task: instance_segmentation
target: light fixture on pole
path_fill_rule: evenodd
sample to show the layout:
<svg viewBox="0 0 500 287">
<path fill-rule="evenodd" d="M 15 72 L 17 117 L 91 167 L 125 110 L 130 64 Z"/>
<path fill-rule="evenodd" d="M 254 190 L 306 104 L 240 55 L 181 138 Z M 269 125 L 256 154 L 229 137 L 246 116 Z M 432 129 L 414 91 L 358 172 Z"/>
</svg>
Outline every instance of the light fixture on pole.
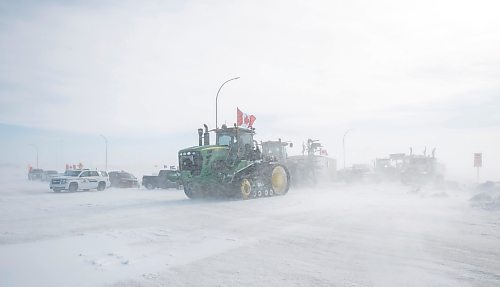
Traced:
<svg viewBox="0 0 500 287">
<path fill-rule="evenodd" d="M 218 127 L 218 99 L 219 93 L 223 86 L 228 82 L 234 80 L 238 79 L 241 77 L 236 77 L 231 79 L 230 79 L 226 81 L 222 84 L 218 90 L 216 97 L 216 130 Z"/>
</svg>

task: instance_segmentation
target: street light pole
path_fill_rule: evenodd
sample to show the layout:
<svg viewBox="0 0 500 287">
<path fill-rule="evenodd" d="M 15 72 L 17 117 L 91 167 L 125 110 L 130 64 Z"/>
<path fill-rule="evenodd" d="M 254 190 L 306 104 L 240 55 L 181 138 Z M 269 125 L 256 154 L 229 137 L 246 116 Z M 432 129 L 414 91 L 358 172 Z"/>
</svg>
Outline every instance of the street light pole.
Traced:
<svg viewBox="0 0 500 287">
<path fill-rule="evenodd" d="M 36 153 L 36 167 L 38 170 L 39 166 L 39 150 L 37 146 L 33 144 L 30 144 L 30 146 L 31 146 L 35 149 Z"/>
<path fill-rule="evenodd" d="M 218 90 L 216 97 L 216 130 L 218 127 L 218 99 L 219 93 L 223 86 L 228 82 L 234 80 L 238 79 L 241 77 L 236 77 L 231 79 L 230 79 L 226 81 L 222 84 Z"/>
<path fill-rule="evenodd" d="M 103 135 L 101 133 L 100 136 L 104 139 L 105 145 L 105 169 L 107 172 L 108 168 L 108 142 L 107 138 Z"/>
<path fill-rule="evenodd" d="M 58 163 L 58 168 L 63 165 L 62 152 L 62 139 L 60 139 L 58 140 L 59 146 Z"/>
<path fill-rule="evenodd" d="M 344 133 L 342 142 L 343 146 L 343 167 L 345 170 L 346 166 L 346 160 L 345 143 L 345 139 L 346 135 L 353 129 L 349 129 Z"/>
</svg>

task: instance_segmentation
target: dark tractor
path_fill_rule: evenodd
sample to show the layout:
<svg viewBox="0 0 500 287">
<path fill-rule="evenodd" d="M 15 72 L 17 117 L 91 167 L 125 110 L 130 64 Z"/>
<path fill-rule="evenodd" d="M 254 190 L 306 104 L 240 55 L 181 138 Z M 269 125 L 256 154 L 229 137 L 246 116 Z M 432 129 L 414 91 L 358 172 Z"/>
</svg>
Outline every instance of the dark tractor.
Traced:
<svg viewBox="0 0 500 287">
<path fill-rule="evenodd" d="M 430 157 L 423 155 L 410 155 L 407 165 L 401 174 L 401 180 L 403 184 L 408 185 L 421 186 L 427 184 L 441 184 L 444 180 L 444 167 L 442 164 L 438 163 L 436 157 Z"/>
<path fill-rule="evenodd" d="M 286 164 L 290 171 L 292 179 L 292 184 L 297 187 L 301 186 L 306 187 L 314 186 L 319 183 L 334 181 L 337 175 L 336 160 L 329 157 L 320 142 L 317 140 L 308 139 L 304 145 L 303 143 L 302 155 L 298 155 L 287 157 Z"/>
<path fill-rule="evenodd" d="M 190 198 L 217 197 L 247 199 L 266 196 L 284 195 L 288 192 L 290 179 L 288 169 L 283 165 L 273 160 L 263 159 L 262 154 L 253 138 L 255 134 L 254 129 L 238 127 L 228 127 L 224 125 L 219 129 L 215 129 L 216 145 L 210 145 L 210 138 L 208 128 L 205 124 L 205 130 L 198 129 L 200 145 L 180 150 L 178 154 L 180 174 L 180 182 L 183 186 L 186 196 Z"/>
</svg>

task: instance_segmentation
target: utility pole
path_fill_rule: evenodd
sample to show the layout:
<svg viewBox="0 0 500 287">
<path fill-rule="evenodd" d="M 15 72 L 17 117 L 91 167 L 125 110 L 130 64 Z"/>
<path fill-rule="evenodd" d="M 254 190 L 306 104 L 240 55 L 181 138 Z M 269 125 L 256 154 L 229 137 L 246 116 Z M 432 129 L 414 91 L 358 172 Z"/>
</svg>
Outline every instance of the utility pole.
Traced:
<svg viewBox="0 0 500 287">
<path fill-rule="evenodd" d="M 346 135 L 353 129 L 349 129 L 344 133 L 342 141 L 343 149 L 343 167 L 345 170 L 346 166 L 346 160 L 345 143 L 345 139 Z"/>
<path fill-rule="evenodd" d="M 476 167 L 477 171 L 477 181 L 479 184 L 480 176 L 480 169 L 482 166 L 482 153 L 474 153 L 474 167 Z"/>
<path fill-rule="evenodd" d="M 36 153 L 36 167 L 38 170 L 39 166 L 39 150 L 37 146 L 33 144 L 30 144 L 30 146 L 31 146 L 35 149 Z"/>
<path fill-rule="evenodd" d="M 107 138 L 103 135 L 101 133 L 100 136 L 104 139 L 105 145 L 105 169 L 107 172 L 108 168 L 108 142 Z"/>
<path fill-rule="evenodd" d="M 62 139 L 58 139 L 58 146 L 57 163 L 57 169 L 59 169 L 59 168 L 62 164 Z"/>
<path fill-rule="evenodd" d="M 241 77 L 236 77 L 231 79 L 230 79 L 226 81 L 222 84 L 218 90 L 216 97 L 216 129 L 218 129 L 218 99 L 219 93 L 222 88 L 226 83 L 230 81 L 239 79 Z"/>
</svg>

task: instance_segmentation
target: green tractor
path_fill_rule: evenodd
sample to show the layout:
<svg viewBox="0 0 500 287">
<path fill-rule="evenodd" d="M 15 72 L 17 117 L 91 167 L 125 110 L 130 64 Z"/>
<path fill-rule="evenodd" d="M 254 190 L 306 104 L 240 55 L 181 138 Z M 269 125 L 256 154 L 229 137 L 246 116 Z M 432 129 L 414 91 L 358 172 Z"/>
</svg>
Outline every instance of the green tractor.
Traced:
<svg viewBox="0 0 500 287">
<path fill-rule="evenodd" d="M 192 199 L 199 198 L 214 197 L 248 199 L 267 196 L 285 195 L 288 191 L 290 184 L 290 175 L 288 169 L 283 165 L 275 161 L 263 159 L 262 154 L 253 138 L 256 130 L 239 127 L 228 127 L 224 125 L 219 129 L 212 130 L 216 136 L 216 145 L 210 145 L 210 137 L 208 127 L 204 125 L 205 129 L 198 129 L 199 145 L 178 151 L 180 176 L 179 181 L 183 185 L 186 196 Z"/>
<path fill-rule="evenodd" d="M 274 161 L 282 163 L 286 161 L 288 156 L 286 147 L 289 146 L 289 147 L 293 147 L 293 143 L 289 142 L 284 142 L 280 139 L 277 140 L 279 141 L 265 141 L 261 142 L 263 159 L 269 161 Z"/>
</svg>

